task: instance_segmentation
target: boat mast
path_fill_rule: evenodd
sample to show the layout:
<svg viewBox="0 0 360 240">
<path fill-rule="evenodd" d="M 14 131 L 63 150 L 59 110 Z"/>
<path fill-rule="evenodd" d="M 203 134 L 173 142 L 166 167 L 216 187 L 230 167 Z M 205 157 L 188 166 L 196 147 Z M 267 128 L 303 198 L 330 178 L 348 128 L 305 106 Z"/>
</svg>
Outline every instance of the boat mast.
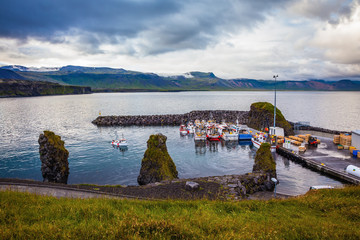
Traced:
<svg viewBox="0 0 360 240">
<path fill-rule="evenodd" d="M 274 132 L 275 134 L 275 130 L 276 116 L 276 80 L 278 77 L 278 75 L 274 75 L 273 77 L 275 80 L 274 89 L 275 87 L 274 105 Z"/>
</svg>

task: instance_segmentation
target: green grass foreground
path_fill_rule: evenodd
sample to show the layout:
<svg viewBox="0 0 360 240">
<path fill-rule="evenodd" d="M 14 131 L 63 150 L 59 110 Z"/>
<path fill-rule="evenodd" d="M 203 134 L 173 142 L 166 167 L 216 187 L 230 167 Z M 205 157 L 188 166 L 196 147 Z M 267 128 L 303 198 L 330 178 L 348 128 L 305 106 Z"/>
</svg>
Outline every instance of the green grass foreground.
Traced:
<svg viewBox="0 0 360 240">
<path fill-rule="evenodd" d="M 314 191 L 297 198 L 283 200 L 227 202 L 215 201 L 175 201 L 171 200 L 161 201 L 121 200 L 109 199 L 61 199 L 17 192 L 0 192 L 0 239 L 360 239 L 360 187 L 348 187 L 343 189 Z"/>
</svg>

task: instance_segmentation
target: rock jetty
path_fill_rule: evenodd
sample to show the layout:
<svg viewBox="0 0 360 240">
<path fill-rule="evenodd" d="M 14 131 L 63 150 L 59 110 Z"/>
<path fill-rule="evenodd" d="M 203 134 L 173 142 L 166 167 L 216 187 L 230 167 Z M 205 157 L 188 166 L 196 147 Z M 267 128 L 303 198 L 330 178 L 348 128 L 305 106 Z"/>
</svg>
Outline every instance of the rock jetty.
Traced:
<svg viewBox="0 0 360 240">
<path fill-rule="evenodd" d="M 203 111 L 191 111 L 190 113 L 180 114 L 154 115 L 146 115 L 124 116 L 100 116 L 91 122 L 98 126 L 133 126 L 131 125 L 140 126 L 179 126 L 180 124 L 184 124 L 189 121 L 193 121 L 197 119 L 202 120 L 214 120 L 217 122 L 225 121 L 234 123 L 238 120 L 240 124 L 247 124 L 248 116 L 248 111 L 215 110 L 213 111 L 207 110 Z"/>
<path fill-rule="evenodd" d="M 68 158 L 69 154 L 68 150 L 65 149 L 64 145 L 64 141 L 62 141 L 60 136 L 56 135 L 50 131 L 44 131 L 44 134 L 40 134 L 38 141 L 39 145 L 39 150 L 41 163 L 41 169 L 44 182 L 49 182 L 62 183 L 67 184 L 68 177 L 69 173 Z"/>
<path fill-rule="evenodd" d="M 170 180 L 178 178 L 178 173 L 175 165 L 167 150 L 166 143 L 167 137 L 161 134 L 157 134 L 155 135 L 151 135 L 147 143 L 147 149 L 144 154 L 141 165 L 140 173 L 137 180 L 140 185 L 144 185 L 157 182 L 164 180 Z"/>
<path fill-rule="evenodd" d="M 328 129 L 319 127 L 311 126 L 301 126 L 297 129 L 302 130 L 312 131 L 326 133 L 336 135 L 338 135 L 342 133 L 349 134 L 351 134 L 351 132 L 347 131 L 341 131 Z M 288 121 L 294 128 L 295 124 L 296 123 Z"/>
</svg>

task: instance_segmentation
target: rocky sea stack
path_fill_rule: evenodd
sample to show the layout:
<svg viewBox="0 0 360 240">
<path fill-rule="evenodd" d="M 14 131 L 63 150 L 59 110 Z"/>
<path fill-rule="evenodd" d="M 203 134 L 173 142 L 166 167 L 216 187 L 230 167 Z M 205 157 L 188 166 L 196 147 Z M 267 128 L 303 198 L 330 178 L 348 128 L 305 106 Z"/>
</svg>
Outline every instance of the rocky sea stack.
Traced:
<svg viewBox="0 0 360 240">
<path fill-rule="evenodd" d="M 40 145 L 39 147 L 40 159 L 42 163 L 41 168 L 44 183 L 45 182 L 49 182 L 62 183 L 67 184 L 67 181 L 69 173 L 68 158 L 69 154 L 68 150 L 66 150 L 64 145 L 64 141 L 62 141 L 60 136 L 56 135 L 50 131 L 44 131 L 44 134 L 40 134 L 38 141 Z"/>
<path fill-rule="evenodd" d="M 248 118 L 248 126 L 255 129 L 259 130 L 263 130 L 274 125 L 274 107 L 271 103 L 265 102 L 256 102 L 258 103 L 253 103 L 250 108 L 250 110 Z M 290 135 L 294 135 L 294 133 L 293 129 L 291 125 L 285 118 L 281 112 L 277 107 L 276 109 L 276 126 L 279 127 L 284 128 L 285 135 L 289 136 Z"/>
<path fill-rule="evenodd" d="M 175 165 L 167 150 L 166 143 L 167 137 L 161 134 L 157 134 L 155 135 L 151 135 L 147 143 L 147 150 L 145 151 L 141 166 L 140 173 L 137 180 L 140 185 L 143 185 L 151 183 L 159 182 L 163 180 L 170 180 L 178 177 L 178 173 Z"/>
<path fill-rule="evenodd" d="M 276 163 L 272 155 L 270 150 L 271 146 L 270 143 L 262 143 L 259 149 L 257 150 L 253 167 L 253 173 L 259 173 L 265 175 L 266 175 L 266 181 L 265 186 L 266 186 L 268 190 L 272 190 L 274 186 L 274 184 L 271 180 L 271 178 L 275 178 L 277 177 L 276 172 Z"/>
</svg>

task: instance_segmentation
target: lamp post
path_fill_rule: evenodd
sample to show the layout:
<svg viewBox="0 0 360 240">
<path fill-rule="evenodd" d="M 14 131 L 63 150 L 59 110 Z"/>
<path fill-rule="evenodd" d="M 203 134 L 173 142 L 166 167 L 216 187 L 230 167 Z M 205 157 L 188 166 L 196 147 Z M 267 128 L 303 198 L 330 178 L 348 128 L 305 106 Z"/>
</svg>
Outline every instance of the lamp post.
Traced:
<svg viewBox="0 0 360 240">
<path fill-rule="evenodd" d="M 275 79 L 275 83 L 274 85 L 275 89 L 274 104 L 274 131 L 275 133 L 275 129 L 276 125 L 275 127 L 276 119 L 276 80 L 278 77 L 278 75 L 274 75 L 273 78 Z"/>
</svg>

